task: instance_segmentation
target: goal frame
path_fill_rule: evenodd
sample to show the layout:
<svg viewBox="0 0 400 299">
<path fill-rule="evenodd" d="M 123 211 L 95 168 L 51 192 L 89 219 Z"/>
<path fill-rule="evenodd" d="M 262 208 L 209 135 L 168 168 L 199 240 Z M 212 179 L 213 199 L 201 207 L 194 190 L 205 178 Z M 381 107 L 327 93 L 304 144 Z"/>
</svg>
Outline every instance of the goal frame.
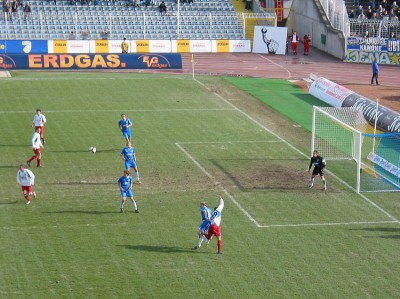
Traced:
<svg viewBox="0 0 400 299">
<path fill-rule="evenodd" d="M 361 158 L 362 150 L 362 135 L 363 133 L 344 122 L 338 119 L 332 115 L 325 111 L 319 107 L 313 105 L 312 122 L 312 127 L 311 150 L 311 156 L 315 149 L 316 129 L 316 113 L 318 112 L 323 114 L 330 119 L 335 122 L 344 127 L 353 133 L 353 140 L 352 155 L 351 159 L 353 159 L 356 163 L 356 187 L 355 189 L 356 193 L 360 193 L 361 183 L 361 178 L 362 156 Z M 344 159 L 350 160 L 350 156 L 349 158 L 335 158 L 335 160 Z M 327 160 L 333 157 L 325 156 L 323 157 Z"/>
</svg>

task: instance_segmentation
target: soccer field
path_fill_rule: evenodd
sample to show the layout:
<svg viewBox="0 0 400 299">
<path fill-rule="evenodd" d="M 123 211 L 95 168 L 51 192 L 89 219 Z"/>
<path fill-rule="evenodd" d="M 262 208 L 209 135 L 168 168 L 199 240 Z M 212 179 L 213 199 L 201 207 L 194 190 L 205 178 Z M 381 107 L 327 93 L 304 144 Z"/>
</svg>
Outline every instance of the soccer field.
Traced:
<svg viewBox="0 0 400 299">
<path fill-rule="evenodd" d="M 400 291 L 399 270 L 400 206 L 398 193 L 381 193 L 355 194 L 346 184 L 355 178 L 336 165 L 327 174 L 328 190 L 323 193 L 321 181 L 317 179 L 315 189 L 308 189 L 308 170 L 311 132 L 220 77 L 174 75 L 95 72 L 12 72 L 12 78 L 0 79 L 0 148 L 0 245 L 0 298 L 319 298 L 398 298 Z M 135 214 L 128 200 L 123 214 L 119 209 L 120 198 L 117 181 L 124 171 L 120 153 L 125 144 L 117 125 L 122 112 L 133 121 L 132 136 L 142 183 L 134 185 L 135 197 L 141 213 Z M 33 131 L 31 124 L 36 108 L 40 108 L 47 119 L 45 135 L 47 143 L 43 152 L 43 168 L 31 167 L 36 176 L 36 197 L 28 207 L 15 180 L 18 166 L 32 156 L 30 142 Z M 206 201 L 212 209 L 217 204 L 220 195 L 225 199 L 222 221 L 224 255 L 216 255 L 216 240 L 198 250 L 191 250 L 197 242 L 196 232 L 200 221 L 199 201 Z M 285 97 L 304 104 L 311 102 L 303 91 L 287 82 L 265 80 L 265 91 L 271 96 Z M 97 154 L 87 151 L 92 146 L 97 147 Z"/>
</svg>

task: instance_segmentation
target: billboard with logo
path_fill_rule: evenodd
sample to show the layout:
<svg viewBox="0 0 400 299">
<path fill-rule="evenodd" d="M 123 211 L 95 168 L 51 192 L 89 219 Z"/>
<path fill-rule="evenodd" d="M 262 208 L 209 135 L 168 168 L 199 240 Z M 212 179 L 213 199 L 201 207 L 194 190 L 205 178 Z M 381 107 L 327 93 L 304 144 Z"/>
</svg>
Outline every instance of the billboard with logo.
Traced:
<svg viewBox="0 0 400 299">
<path fill-rule="evenodd" d="M 154 69 L 158 70 L 167 69 L 182 69 L 182 59 L 180 54 L 31 54 L 25 55 L 19 54 L 0 54 L 0 68 L 9 70 L 14 69 L 39 69 L 56 70 L 79 69 Z"/>
<path fill-rule="evenodd" d="M 10 53 L 17 54 L 42 53 L 48 53 L 48 41 L 46 40 L 0 40 L 0 54 Z"/>
<path fill-rule="evenodd" d="M 255 26 L 254 31 L 253 49 L 253 53 L 274 54 L 286 55 L 286 51 L 287 27 L 279 27 L 259 26 Z"/>
</svg>

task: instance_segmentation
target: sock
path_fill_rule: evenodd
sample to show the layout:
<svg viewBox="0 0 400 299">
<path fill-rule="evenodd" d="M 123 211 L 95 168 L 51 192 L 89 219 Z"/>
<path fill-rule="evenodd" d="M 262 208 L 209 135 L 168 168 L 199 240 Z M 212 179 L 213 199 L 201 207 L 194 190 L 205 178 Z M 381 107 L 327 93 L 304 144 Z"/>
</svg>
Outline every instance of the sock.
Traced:
<svg viewBox="0 0 400 299">
<path fill-rule="evenodd" d="M 133 199 L 132 204 L 135 210 L 137 210 L 137 205 L 135 199 L 134 201 Z"/>
<path fill-rule="evenodd" d="M 139 176 L 139 172 L 137 170 L 136 174 L 137 180 L 138 182 L 140 180 Z"/>
<path fill-rule="evenodd" d="M 126 202 L 122 201 L 121 200 L 121 204 L 120 208 L 123 209 L 124 207 L 124 203 Z"/>
<path fill-rule="evenodd" d="M 41 164 L 41 159 L 38 158 L 37 161 L 37 166 L 40 166 Z"/>
<path fill-rule="evenodd" d="M 26 200 L 26 201 L 30 201 L 30 199 L 28 195 L 24 195 L 24 196 Z"/>
<path fill-rule="evenodd" d="M 218 251 L 222 251 L 222 240 L 218 240 L 217 243 L 217 245 Z"/>
<path fill-rule="evenodd" d="M 323 183 L 324 187 L 326 187 L 326 180 L 324 178 Z"/>
<path fill-rule="evenodd" d="M 310 179 L 310 185 L 313 185 L 314 183 L 314 178 Z"/>
<path fill-rule="evenodd" d="M 203 240 L 204 241 L 208 242 L 208 240 L 203 234 L 199 239 L 197 247 L 200 248 L 202 244 Z"/>
<path fill-rule="evenodd" d="M 36 155 L 33 156 L 27 161 L 30 162 L 37 158 Z"/>
</svg>

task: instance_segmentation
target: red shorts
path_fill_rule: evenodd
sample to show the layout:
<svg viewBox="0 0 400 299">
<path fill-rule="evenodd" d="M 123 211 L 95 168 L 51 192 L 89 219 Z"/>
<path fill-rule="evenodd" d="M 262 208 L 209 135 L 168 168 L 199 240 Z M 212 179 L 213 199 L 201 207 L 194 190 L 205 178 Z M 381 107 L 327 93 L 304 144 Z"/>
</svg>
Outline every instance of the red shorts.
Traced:
<svg viewBox="0 0 400 299">
<path fill-rule="evenodd" d="M 41 149 L 39 148 L 35 149 L 34 147 L 33 149 L 34 153 L 37 155 L 41 154 Z"/>
<path fill-rule="evenodd" d="M 211 224 L 208 230 L 207 237 L 207 239 L 211 239 L 209 238 L 214 235 L 218 237 L 222 236 L 221 235 L 221 231 L 220 226 L 214 225 L 216 224 Z"/>
<path fill-rule="evenodd" d="M 27 193 L 31 193 L 32 191 L 32 186 L 22 186 L 22 190 L 25 194 L 25 191 Z"/>
<path fill-rule="evenodd" d="M 35 132 L 39 127 L 40 129 L 40 135 L 43 136 L 44 132 L 44 126 L 35 126 Z"/>
</svg>

